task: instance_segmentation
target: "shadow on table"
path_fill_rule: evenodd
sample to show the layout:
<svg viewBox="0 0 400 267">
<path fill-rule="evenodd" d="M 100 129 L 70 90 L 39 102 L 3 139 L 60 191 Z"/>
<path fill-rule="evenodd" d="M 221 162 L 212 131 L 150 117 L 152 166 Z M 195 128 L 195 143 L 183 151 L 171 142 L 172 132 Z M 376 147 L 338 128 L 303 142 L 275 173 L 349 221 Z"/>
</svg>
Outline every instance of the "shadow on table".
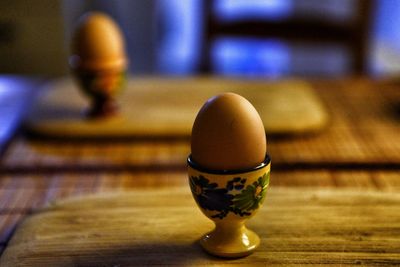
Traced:
<svg viewBox="0 0 400 267">
<path fill-rule="evenodd" d="M 101 245 L 87 247 L 83 250 L 79 248 L 74 249 L 72 244 L 65 244 L 65 250 L 61 252 L 49 250 L 45 251 L 30 253 L 27 251 L 18 257 L 18 263 L 23 265 L 36 266 L 77 266 L 81 267 L 98 266 L 136 266 L 159 265 L 187 266 L 192 265 L 204 265 L 216 263 L 223 261 L 235 262 L 235 259 L 225 259 L 212 256 L 203 251 L 197 240 L 190 245 L 169 243 L 161 244 L 145 244 L 128 248 L 129 247 L 105 247 Z M 3 264 L 10 267 L 13 262 L 7 262 L 7 258 L 16 260 L 13 257 L 5 257 Z"/>
</svg>

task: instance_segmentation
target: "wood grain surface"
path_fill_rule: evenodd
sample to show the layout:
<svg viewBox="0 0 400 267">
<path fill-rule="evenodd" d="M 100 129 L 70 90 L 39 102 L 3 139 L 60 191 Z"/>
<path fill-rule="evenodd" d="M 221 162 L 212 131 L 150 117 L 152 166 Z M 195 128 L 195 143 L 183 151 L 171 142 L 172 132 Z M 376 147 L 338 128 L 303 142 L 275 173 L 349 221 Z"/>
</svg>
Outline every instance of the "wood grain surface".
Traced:
<svg viewBox="0 0 400 267">
<path fill-rule="evenodd" d="M 210 78 L 173 79 L 152 77 L 148 78 L 140 78 L 136 77 L 130 79 L 119 99 L 120 105 L 120 115 L 112 118 L 99 120 L 89 120 L 84 116 L 83 111 L 89 102 L 78 90 L 77 85 L 70 79 L 63 79 L 51 82 L 40 97 L 28 119 L 28 128 L 38 134 L 61 138 L 73 137 L 77 138 L 88 137 L 117 137 L 154 136 L 190 136 L 193 123 L 196 115 L 204 103 L 211 97 L 227 91 L 237 93 L 247 98 L 255 107 L 259 113 L 267 130 L 272 133 L 300 133 L 320 130 L 327 124 L 328 116 L 324 107 L 307 82 L 299 80 L 287 80 L 271 82 Z"/>
<path fill-rule="evenodd" d="M 187 173 L 182 171 L 166 171 L 150 170 L 142 171 L 102 172 L 92 171 L 64 172 L 47 172 L 43 173 L 31 172 L 16 174 L 0 174 L 0 250 L 7 246 L 16 227 L 26 217 L 42 208 L 43 206 L 65 198 L 83 196 L 95 193 L 125 192 L 133 190 L 148 190 L 153 188 L 164 189 L 172 187 L 187 186 Z M 274 170 L 271 181 L 271 187 L 283 186 L 310 190 L 311 188 L 361 191 L 370 190 L 382 192 L 396 193 L 400 192 L 400 173 L 395 170 L 358 170 L 354 171 L 344 170 L 302 170 L 280 171 Z"/>
<path fill-rule="evenodd" d="M 135 266 L 169 264 L 178 265 L 247 265 L 251 264 L 268 265 L 318 265 L 323 264 L 335 266 L 344 265 L 395 266 L 400 264 L 400 194 L 371 191 L 358 192 L 351 190 L 322 190 L 275 188 L 271 188 L 263 209 L 247 224 L 261 236 L 262 244 L 254 254 L 248 257 L 234 260 L 219 259 L 206 255 L 197 243 L 198 238 L 204 233 L 212 229 L 212 224 L 196 207 L 187 187 L 174 188 L 133 191 L 127 193 L 95 195 L 57 203 L 27 218 L 20 226 L 4 252 L 0 262 L 0 266 Z"/>
</svg>

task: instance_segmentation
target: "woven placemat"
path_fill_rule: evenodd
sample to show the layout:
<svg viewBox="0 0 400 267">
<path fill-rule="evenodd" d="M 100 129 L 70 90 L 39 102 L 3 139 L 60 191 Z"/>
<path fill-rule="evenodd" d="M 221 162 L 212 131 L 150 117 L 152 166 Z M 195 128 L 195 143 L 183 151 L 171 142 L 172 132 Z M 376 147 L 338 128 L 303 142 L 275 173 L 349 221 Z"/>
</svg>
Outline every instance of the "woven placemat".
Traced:
<svg viewBox="0 0 400 267">
<path fill-rule="evenodd" d="M 323 163 L 334 165 L 339 163 L 356 164 L 364 163 L 366 165 L 380 164 L 384 167 L 386 163 L 394 167 L 400 167 L 400 114 L 399 110 L 400 100 L 400 86 L 390 86 L 382 82 L 365 79 L 351 79 L 336 81 L 313 81 L 314 88 L 326 105 L 329 111 L 331 120 L 329 129 L 317 135 L 299 136 L 295 138 L 289 138 L 271 141 L 269 147 L 274 159 L 284 163 Z"/>
<path fill-rule="evenodd" d="M 268 148 L 273 161 L 273 166 L 292 166 L 320 168 L 339 168 L 343 165 L 349 169 L 353 166 L 366 169 L 371 168 L 384 169 L 388 167 L 398 170 L 400 165 L 400 118 L 399 114 L 400 92 L 399 87 L 395 85 L 390 86 L 368 80 L 359 79 L 339 81 L 314 81 L 313 86 L 330 114 L 330 124 L 325 130 L 317 134 L 280 137 L 276 138 L 268 134 Z M 21 137 L 11 145 L 4 155 L 0 167 L 8 169 L 66 168 L 84 168 L 88 166 L 118 168 L 130 166 L 180 166 L 184 168 L 190 149 L 189 139 L 163 140 L 104 141 L 79 142 L 69 141 L 27 140 Z"/>
</svg>

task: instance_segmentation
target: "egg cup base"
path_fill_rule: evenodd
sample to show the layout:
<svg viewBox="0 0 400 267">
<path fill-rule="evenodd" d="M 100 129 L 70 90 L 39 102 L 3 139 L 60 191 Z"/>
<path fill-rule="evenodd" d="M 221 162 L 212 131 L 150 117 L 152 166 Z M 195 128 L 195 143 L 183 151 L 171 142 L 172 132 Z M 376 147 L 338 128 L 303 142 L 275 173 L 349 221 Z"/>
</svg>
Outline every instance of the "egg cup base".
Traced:
<svg viewBox="0 0 400 267">
<path fill-rule="evenodd" d="M 200 240 L 200 244 L 205 251 L 210 254 L 216 256 L 226 258 L 238 258 L 247 256 L 252 253 L 258 247 L 260 243 L 260 239 L 258 235 L 254 232 L 250 230 L 243 226 L 237 234 L 228 236 L 230 237 L 228 239 L 224 232 L 219 230 L 218 225 L 214 230 L 204 235 Z"/>
<path fill-rule="evenodd" d="M 114 99 L 109 98 L 107 99 L 102 99 L 94 100 L 93 103 L 88 109 L 86 114 L 88 118 L 102 118 L 116 115 L 118 113 L 119 107 L 117 103 Z"/>
</svg>

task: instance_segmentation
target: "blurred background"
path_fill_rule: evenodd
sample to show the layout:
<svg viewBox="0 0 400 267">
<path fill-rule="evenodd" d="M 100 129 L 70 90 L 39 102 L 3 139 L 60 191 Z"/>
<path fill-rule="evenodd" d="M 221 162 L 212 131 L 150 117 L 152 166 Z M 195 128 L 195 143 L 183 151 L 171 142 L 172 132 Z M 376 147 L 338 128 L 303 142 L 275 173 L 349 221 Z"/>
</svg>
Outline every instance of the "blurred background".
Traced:
<svg viewBox="0 0 400 267">
<path fill-rule="evenodd" d="M 0 5 L 0 73 L 13 73 L 34 75 L 59 76 L 68 74 L 67 60 L 71 33 L 78 17 L 88 10 L 97 10 L 109 13 L 121 26 L 126 37 L 130 62 L 130 72 L 134 74 L 191 75 L 203 73 L 213 73 L 218 75 L 275 78 L 287 76 L 312 76 L 333 77 L 357 74 L 380 75 L 393 75 L 400 71 L 400 1 L 394 0 L 371 1 L 367 0 L 295 0 L 184 0 L 139 0 L 135 1 L 121 0 L 116 1 L 98 0 L 91 1 L 71 0 L 60 1 L 46 0 L 32 2 L 27 0 L 1 0 Z"/>
</svg>

